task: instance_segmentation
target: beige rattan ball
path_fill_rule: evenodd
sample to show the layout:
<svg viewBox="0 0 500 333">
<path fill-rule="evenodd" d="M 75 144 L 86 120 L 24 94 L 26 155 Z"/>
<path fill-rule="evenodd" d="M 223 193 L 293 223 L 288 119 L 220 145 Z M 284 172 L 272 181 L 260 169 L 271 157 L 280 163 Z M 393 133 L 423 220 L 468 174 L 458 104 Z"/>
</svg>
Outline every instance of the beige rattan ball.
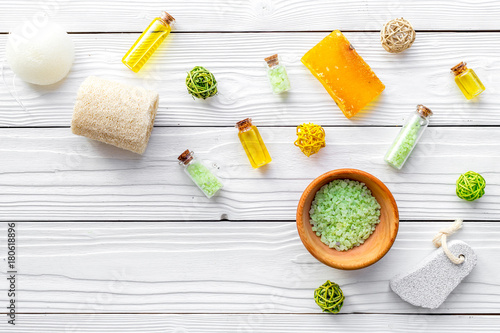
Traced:
<svg viewBox="0 0 500 333">
<path fill-rule="evenodd" d="M 390 21 L 385 24 L 381 31 L 381 41 L 382 45 L 386 51 L 393 53 L 399 53 L 409 48 L 413 43 L 415 39 L 416 35 L 415 31 L 409 21 L 402 18 L 398 18 Z"/>
</svg>

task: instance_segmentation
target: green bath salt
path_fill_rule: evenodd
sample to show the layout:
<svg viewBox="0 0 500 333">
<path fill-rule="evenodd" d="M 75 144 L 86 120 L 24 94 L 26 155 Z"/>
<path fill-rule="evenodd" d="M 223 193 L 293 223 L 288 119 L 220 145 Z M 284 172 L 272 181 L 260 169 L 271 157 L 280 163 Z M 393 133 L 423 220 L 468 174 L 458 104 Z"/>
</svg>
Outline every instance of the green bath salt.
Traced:
<svg viewBox="0 0 500 333">
<path fill-rule="evenodd" d="M 432 111 L 428 108 L 422 105 L 418 105 L 416 110 L 408 119 L 400 131 L 387 152 L 384 159 L 387 163 L 395 168 L 400 169 L 402 168 L 412 152 L 424 131 L 428 126 L 429 122 L 429 118 L 432 114 Z"/>
<path fill-rule="evenodd" d="M 217 177 L 205 166 L 199 162 L 195 162 L 188 165 L 186 169 L 191 178 L 196 185 L 205 193 L 207 197 L 211 197 L 219 191 L 223 186 Z"/>
<path fill-rule="evenodd" d="M 268 75 L 273 92 L 273 93 L 278 94 L 286 91 L 290 89 L 291 87 L 290 82 L 288 78 L 286 70 L 284 66 L 280 66 L 273 68 L 268 71 Z"/>
<path fill-rule="evenodd" d="M 360 182 L 348 179 L 335 180 L 325 185 L 317 192 L 311 205 L 310 214 L 310 221 L 312 228 L 321 239 L 321 241 L 330 247 L 340 251 L 346 251 L 356 246 L 362 245 L 367 238 L 373 233 L 377 225 L 380 221 L 380 205 L 365 184 Z"/>
<path fill-rule="evenodd" d="M 292 87 L 291 86 L 287 73 L 285 66 L 279 63 L 279 58 L 277 54 L 276 54 L 265 59 L 268 67 L 268 71 L 267 73 L 273 93 L 275 94 L 279 94 L 288 90 Z"/>
<path fill-rule="evenodd" d="M 199 160 L 194 156 L 194 152 L 186 149 L 178 158 L 179 162 L 184 168 L 184 170 L 195 184 L 199 187 L 202 192 L 209 198 L 215 195 L 218 191 L 222 189 L 223 185 L 217 176 Z"/>
<path fill-rule="evenodd" d="M 401 169 L 404 164 L 415 146 L 417 142 L 419 131 L 421 126 L 419 117 L 413 117 L 412 121 L 405 125 L 402 129 L 398 135 L 387 153 L 385 157 L 385 161 L 397 169 Z"/>
</svg>

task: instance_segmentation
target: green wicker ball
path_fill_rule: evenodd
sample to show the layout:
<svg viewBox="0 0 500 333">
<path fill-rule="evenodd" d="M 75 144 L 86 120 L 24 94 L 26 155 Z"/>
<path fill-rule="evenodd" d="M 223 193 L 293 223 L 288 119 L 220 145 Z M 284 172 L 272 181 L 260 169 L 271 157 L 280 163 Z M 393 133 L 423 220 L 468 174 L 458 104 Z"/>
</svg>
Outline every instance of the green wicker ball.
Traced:
<svg viewBox="0 0 500 333">
<path fill-rule="evenodd" d="M 205 68 L 201 66 L 195 66 L 188 74 L 186 78 L 186 85 L 189 93 L 195 97 L 205 99 L 213 96 L 217 94 L 217 82 L 213 74 Z"/>
<path fill-rule="evenodd" d="M 341 310 L 345 298 L 341 289 L 336 283 L 333 283 L 328 280 L 314 291 L 314 298 L 317 305 L 321 308 L 323 312 L 337 313 Z"/>
<path fill-rule="evenodd" d="M 478 199 L 482 197 L 485 193 L 485 189 L 486 183 L 484 178 L 478 173 L 472 171 L 468 171 L 459 177 L 456 183 L 456 193 L 459 198 L 469 201 L 473 201 Z"/>
</svg>

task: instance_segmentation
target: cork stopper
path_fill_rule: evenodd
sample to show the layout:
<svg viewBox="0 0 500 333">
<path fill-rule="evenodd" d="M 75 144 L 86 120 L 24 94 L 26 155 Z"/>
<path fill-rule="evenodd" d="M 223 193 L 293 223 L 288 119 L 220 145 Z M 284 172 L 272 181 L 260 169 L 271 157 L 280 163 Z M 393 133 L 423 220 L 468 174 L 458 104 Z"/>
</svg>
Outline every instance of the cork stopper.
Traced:
<svg viewBox="0 0 500 333">
<path fill-rule="evenodd" d="M 275 66 L 279 65 L 279 61 L 278 54 L 274 54 L 274 55 L 267 57 L 264 59 L 266 62 L 269 68 L 275 67 Z"/>
<path fill-rule="evenodd" d="M 467 67 L 465 62 L 461 62 L 455 66 L 451 68 L 451 70 L 456 77 L 462 73 L 467 70 Z"/>
<path fill-rule="evenodd" d="M 193 156 L 194 152 L 192 152 L 188 149 L 184 151 L 178 158 L 180 164 L 186 165 L 193 160 Z"/>
<path fill-rule="evenodd" d="M 165 11 L 164 10 L 161 14 L 160 18 L 168 25 L 169 25 L 174 21 L 175 21 L 174 17 L 170 15 L 170 14 Z"/>
<path fill-rule="evenodd" d="M 426 118 L 433 115 L 433 113 L 430 109 L 425 106 L 421 104 L 417 105 L 417 111 L 422 117 Z"/>
<path fill-rule="evenodd" d="M 240 132 L 242 132 L 246 131 L 250 129 L 252 125 L 252 120 L 251 118 L 247 118 L 243 120 L 236 123 L 236 126 Z"/>
</svg>

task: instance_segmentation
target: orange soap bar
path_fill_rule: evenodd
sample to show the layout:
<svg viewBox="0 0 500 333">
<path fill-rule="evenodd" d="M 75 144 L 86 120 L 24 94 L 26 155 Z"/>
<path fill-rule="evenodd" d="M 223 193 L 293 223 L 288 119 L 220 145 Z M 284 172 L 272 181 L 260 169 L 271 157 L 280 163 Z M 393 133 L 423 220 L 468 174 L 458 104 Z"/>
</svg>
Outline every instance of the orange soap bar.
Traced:
<svg viewBox="0 0 500 333">
<path fill-rule="evenodd" d="M 302 57 L 301 61 L 323 85 L 347 118 L 351 118 L 383 91 L 385 87 L 369 66 L 356 51 L 345 37 L 339 30 L 335 30 L 310 50 Z"/>
</svg>

